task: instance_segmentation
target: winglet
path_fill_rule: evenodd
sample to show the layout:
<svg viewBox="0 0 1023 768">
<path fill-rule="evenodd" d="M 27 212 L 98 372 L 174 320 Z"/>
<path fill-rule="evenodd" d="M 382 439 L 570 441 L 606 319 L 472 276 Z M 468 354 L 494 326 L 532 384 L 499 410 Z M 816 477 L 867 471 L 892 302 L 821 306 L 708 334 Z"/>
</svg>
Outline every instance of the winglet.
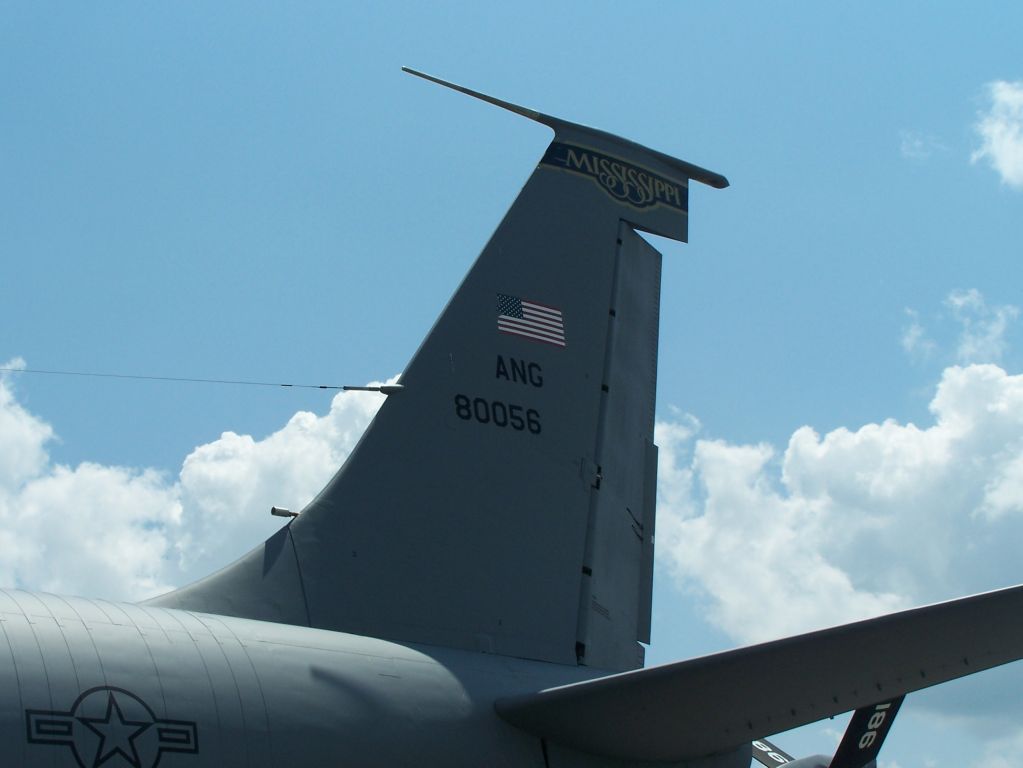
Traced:
<svg viewBox="0 0 1023 768">
<path fill-rule="evenodd" d="M 626 146 L 633 150 L 637 150 L 689 178 L 719 189 L 728 188 L 729 182 L 725 176 L 638 144 L 610 133 L 541 113 L 535 110 L 517 105 L 450 82 L 407 67 L 402 67 L 402 71 L 492 104 L 550 127 L 558 134 L 568 131 L 610 141 L 620 146 Z"/>
</svg>

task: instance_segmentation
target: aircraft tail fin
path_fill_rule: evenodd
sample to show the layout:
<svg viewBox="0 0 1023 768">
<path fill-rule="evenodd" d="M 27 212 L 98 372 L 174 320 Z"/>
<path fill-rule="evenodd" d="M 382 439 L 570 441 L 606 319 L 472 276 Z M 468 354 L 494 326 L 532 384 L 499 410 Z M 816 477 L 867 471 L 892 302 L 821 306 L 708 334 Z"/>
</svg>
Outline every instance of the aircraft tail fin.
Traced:
<svg viewBox="0 0 1023 768">
<path fill-rule="evenodd" d="M 551 126 L 556 136 L 527 183 L 404 372 L 400 390 L 389 396 L 346 463 L 321 493 L 284 531 L 231 567 L 180 591 L 155 599 L 157 604 L 309 625 L 410 642 L 419 642 L 618 670 L 640 667 L 649 633 L 656 465 L 653 435 L 661 256 L 635 230 L 686 240 L 689 179 L 726 187 L 724 177 L 616 137 L 414 73 Z"/>
</svg>

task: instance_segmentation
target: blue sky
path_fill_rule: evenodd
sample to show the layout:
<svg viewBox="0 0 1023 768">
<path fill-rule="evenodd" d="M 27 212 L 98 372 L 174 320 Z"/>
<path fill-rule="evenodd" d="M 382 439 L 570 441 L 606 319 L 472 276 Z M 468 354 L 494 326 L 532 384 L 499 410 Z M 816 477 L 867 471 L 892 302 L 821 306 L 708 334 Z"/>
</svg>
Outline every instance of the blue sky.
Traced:
<svg viewBox="0 0 1023 768">
<path fill-rule="evenodd" d="M 472 3 L 335 4 L 0 5 L 0 297 L 0 359 L 39 369 L 337 384 L 386 379 L 400 371 L 518 191 L 550 138 L 545 128 L 399 73 L 404 64 L 567 119 L 600 127 L 728 175 L 731 189 L 693 188 L 689 246 L 657 241 L 664 258 L 658 418 L 662 425 L 662 529 L 652 661 L 665 661 L 858 615 L 1020 582 L 1012 545 L 1023 517 L 1019 244 L 1023 189 L 1021 8 L 923 3 L 863 4 L 521 3 L 499 8 Z M 0 574 L 6 584 L 131 598 L 232 557 L 273 529 L 268 503 L 294 503 L 341 459 L 373 409 L 372 396 L 340 402 L 318 391 L 157 383 L 19 374 L 5 378 L 0 410 L 0 514 L 20 531 L 19 547 L 0 540 Z M 901 766 L 1019 764 L 1018 671 L 910 698 L 882 757 Z M 140 556 L 115 564 L 52 526 L 90 492 Z M 837 721 L 778 740 L 791 751 L 828 751 Z M 744 561 L 732 581 L 715 574 L 714 556 Z M 765 588 L 742 603 L 741 586 L 756 575 Z M 301 461 L 298 444 L 322 448 L 317 461 Z M 203 552 L 178 563 L 188 546 Z"/>
</svg>

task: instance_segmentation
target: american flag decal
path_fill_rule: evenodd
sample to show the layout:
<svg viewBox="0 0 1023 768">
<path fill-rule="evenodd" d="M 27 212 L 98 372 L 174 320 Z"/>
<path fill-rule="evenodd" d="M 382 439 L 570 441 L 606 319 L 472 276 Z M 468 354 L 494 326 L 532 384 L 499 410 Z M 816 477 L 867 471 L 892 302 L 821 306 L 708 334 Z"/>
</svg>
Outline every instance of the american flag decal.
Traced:
<svg viewBox="0 0 1023 768">
<path fill-rule="evenodd" d="M 562 310 L 526 299 L 499 293 L 497 293 L 497 327 L 500 332 L 562 347 L 566 345 Z"/>
</svg>

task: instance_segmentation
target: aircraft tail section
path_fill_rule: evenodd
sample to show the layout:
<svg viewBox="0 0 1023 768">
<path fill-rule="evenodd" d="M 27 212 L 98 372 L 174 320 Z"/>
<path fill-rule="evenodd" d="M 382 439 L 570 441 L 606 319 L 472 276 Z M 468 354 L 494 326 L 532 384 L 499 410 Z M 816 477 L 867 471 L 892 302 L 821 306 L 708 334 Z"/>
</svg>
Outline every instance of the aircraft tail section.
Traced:
<svg viewBox="0 0 1023 768">
<path fill-rule="evenodd" d="M 166 605 L 543 660 L 622 670 L 642 666 L 641 642 L 649 640 L 656 462 L 653 427 L 661 256 L 635 230 L 686 240 L 689 179 L 726 187 L 725 178 L 614 136 L 451 86 L 552 127 L 556 135 L 531 177 L 400 378 L 401 390 L 390 395 L 347 462 L 321 493 L 285 530 L 226 570 L 153 602 Z"/>
</svg>

